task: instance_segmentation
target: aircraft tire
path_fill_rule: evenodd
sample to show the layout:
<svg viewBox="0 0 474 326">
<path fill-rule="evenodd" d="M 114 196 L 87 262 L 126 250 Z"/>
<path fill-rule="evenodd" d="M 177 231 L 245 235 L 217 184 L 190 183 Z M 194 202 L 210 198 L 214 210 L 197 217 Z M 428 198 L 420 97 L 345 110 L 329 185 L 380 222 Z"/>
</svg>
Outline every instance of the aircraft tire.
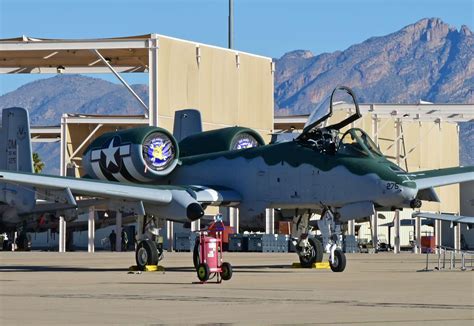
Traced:
<svg viewBox="0 0 474 326">
<path fill-rule="evenodd" d="M 159 260 L 157 247 L 155 243 L 151 240 L 147 239 L 140 242 L 137 247 L 136 252 L 135 259 L 136 257 L 136 263 L 139 270 L 145 270 L 146 265 L 157 265 Z"/>
<path fill-rule="evenodd" d="M 340 272 L 344 271 L 346 264 L 346 259 L 345 255 L 342 250 L 338 249 L 336 249 L 334 253 L 334 259 L 335 261 L 333 265 L 331 261 L 330 262 L 330 267 L 333 272 Z"/>
<path fill-rule="evenodd" d="M 304 256 L 306 257 L 299 256 L 301 267 L 306 268 L 311 268 L 315 262 L 321 262 L 323 258 L 323 249 L 322 245 L 320 241 L 314 238 L 309 238 L 308 241 L 311 247 L 311 252 L 313 253 L 309 256 Z"/>
<path fill-rule="evenodd" d="M 313 247 L 314 245 L 316 249 L 316 262 L 322 262 L 323 258 L 324 251 L 322 243 L 317 239 L 316 238 L 312 238 L 308 240 L 310 241 L 313 240 L 312 243 Z"/>
</svg>

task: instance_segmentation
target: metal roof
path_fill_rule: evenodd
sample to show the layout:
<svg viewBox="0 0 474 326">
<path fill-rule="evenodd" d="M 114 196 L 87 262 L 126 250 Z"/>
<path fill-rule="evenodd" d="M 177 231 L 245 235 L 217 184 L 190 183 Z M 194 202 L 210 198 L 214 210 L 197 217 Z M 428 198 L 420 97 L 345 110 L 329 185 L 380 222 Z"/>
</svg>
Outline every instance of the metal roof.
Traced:
<svg viewBox="0 0 474 326">
<path fill-rule="evenodd" d="M 149 50 L 154 46 L 152 40 L 158 40 L 158 48 L 160 38 L 173 39 L 193 44 L 197 46 L 205 44 L 190 41 L 177 39 L 159 34 L 148 34 L 135 36 L 98 39 L 48 39 L 23 36 L 16 38 L 0 39 L 0 73 L 110 73 L 109 69 L 98 57 L 94 50 L 98 50 L 101 54 L 114 68 L 118 72 L 148 72 L 149 58 Z M 252 56 L 265 58 L 271 61 L 271 58 L 264 57 L 232 49 L 218 48 L 235 53 L 244 53 Z M 208 47 L 219 48 L 211 45 L 205 45 Z"/>
<path fill-rule="evenodd" d="M 424 102 L 416 104 L 388 104 L 384 103 L 364 104 L 359 105 L 361 114 L 365 115 L 370 114 L 379 118 L 387 118 L 400 119 L 405 122 L 415 121 L 426 122 L 450 122 L 454 123 L 474 121 L 474 104 L 437 104 Z M 276 116 L 274 119 L 274 125 L 276 130 L 291 129 L 289 128 L 302 129 L 309 116 L 310 115 Z M 335 104 L 335 111 L 349 110 L 349 106 L 343 103 Z"/>
</svg>

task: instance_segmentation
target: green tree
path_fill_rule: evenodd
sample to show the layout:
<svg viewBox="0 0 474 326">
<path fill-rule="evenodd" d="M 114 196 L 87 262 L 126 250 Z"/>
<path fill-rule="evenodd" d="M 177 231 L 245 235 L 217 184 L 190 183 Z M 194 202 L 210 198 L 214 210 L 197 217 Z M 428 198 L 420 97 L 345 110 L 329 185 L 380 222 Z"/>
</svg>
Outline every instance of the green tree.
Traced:
<svg viewBox="0 0 474 326">
<path fill-rule="evenodd" d="M 34 152 L 33 155 L 33 162 L 34 172 L 37 173 L 41 173 L 45 166 L 44 162 L 42 161 L 38 153 Z"/>
</svg>

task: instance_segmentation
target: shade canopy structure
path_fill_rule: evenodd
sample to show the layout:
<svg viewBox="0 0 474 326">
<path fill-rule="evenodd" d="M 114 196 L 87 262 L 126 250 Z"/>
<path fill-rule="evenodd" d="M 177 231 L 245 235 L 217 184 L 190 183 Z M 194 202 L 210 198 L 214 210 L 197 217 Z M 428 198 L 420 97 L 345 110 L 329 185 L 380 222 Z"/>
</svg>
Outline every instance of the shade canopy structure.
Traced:
<svg viewBox="0 0 474 326">
<path fill-rule="evenodd" d="M 150 125 L 168 128 L 172 126 L 174 111 L 186 108 L 197 108 L 202 112 L 203 122 L 209 126 L 236 125 L 246 125 L 270 134 L 273 127 L 273 81 L 274 65 L 272 59 L 232 49 L 222 48 L 191 41 L 178 39 L 158 34 L 148 34 L 135 36 L 98 39 L 50 39 L 24 36 L 7 39 L 0 39 L 0 74 L 66 73 L 113 73 L 139 102 L 149 120 Z M 121 76 L 121 73 L 148 73 L 149 96 L 148 103 L 144 102 L 133 90 Z"/>
<path fill-rule="evenodd" d="M 151 40 L 156 37 L 153 33 L 145 35 L 115 38 L 82 40 L 48 39 L 23 36 L 21 37 L 0 40 L 0 73 L 110 73 L 110 69 L 97 55 L 93 50 L 98 50 L 107 61 L 119 72 L 147 72 L 149 68 L 149 50 L 152 45 Z"/>
</svg>

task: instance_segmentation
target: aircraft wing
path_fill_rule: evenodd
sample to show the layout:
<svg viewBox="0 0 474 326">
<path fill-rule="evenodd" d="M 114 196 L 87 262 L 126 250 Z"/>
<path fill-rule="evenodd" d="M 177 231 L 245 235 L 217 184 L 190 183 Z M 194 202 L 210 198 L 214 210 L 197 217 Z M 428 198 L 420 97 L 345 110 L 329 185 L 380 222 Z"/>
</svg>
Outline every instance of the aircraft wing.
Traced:
<svg viewBox="0 0 474 326">
<path fill-rule="evenodd" d="M 131 200 L 139 200 L 156 204 L 169 204 L 172 200 L 172 194 L 170 190 L 179 188 L 170 186 L 156 186 L 140 185 L 140 186 L 109 181 L 104 181 L 66 177 L 35 174 L 17 172 L 3 171 L 0 170 L 0 182 L 29 186 L 33 186 L 38 189 L 54 189 L 58 190 L 69 189 L 73 195 L 82 196 L 102 197 Z"/>
<path fill-rule="evenodd" d="M 79 207 L 74 196 L 85 196 L 105 199 L 110 201 L 109 207 L 142 215 L 151 214 L 172 220 L 185 222 L 189 220 L 194 221 L 204 216 L 204 209 L 194 195 L 187 187 L 143 185 L 127 184 L 111 181 L 105 181 L 55 176 L 18 172 L 4 171 L 0 170 L 0 182 L 28 187 L 33 187 L 35 191 L 45 197 L 53 197 L 55 202 L 68 204 L 73 207 Z"/>
<path fill-rule="evenodd" d="M 424 171 L 409 173 L 408 176 L 415 181 L 419 190 L 459 183 L 471 181 L 474 181 L 474 166 L 468 166 L 466 167 L 459 167 L 447 168 L 435 170 Z"/>
<path fill-rule="evenodd" d="M 126 184 L 117 182 L 35 174 L 19 172 L 4 171 L 0 170 L 0 182 L 34 188 L 36 192 L 46 198 L 53 197 L 55 202 L 64 204 L 64 208 L 79 208 L 83 205 L 75 200 L 75 196 L 97 197 L 108 200 L 113 200 L 124 203 L 134 211 L 143 214 L 146 208 L 148 212 L 173 220 L 180 220 L 184 218 L 195 221 L 204 215 L 203 206 L 218 206 L 222 205 L 231 206 L 241 202 L 241 195 L 231 189 L 217 186 L 201 186 L 187 185 L 183 186 L 161 185 L 148 185 Z M 45 210 L 38 206 L 37 209 L 44 212 Z M 92 207 L 96 201 L 90 201 Z M 50 206 L 56 209 L 58 204 Z"/>
<path fill-rule="evenodd" d="M 419 217 L 431 219 L 447 221 L 455 223 L 459 223 L 474 224 L 474 217 L 456 215 L 444 214 L 426 213 L 424 212 L 416 212 L 412 214 L 412 217 Z"/>
</svg>

